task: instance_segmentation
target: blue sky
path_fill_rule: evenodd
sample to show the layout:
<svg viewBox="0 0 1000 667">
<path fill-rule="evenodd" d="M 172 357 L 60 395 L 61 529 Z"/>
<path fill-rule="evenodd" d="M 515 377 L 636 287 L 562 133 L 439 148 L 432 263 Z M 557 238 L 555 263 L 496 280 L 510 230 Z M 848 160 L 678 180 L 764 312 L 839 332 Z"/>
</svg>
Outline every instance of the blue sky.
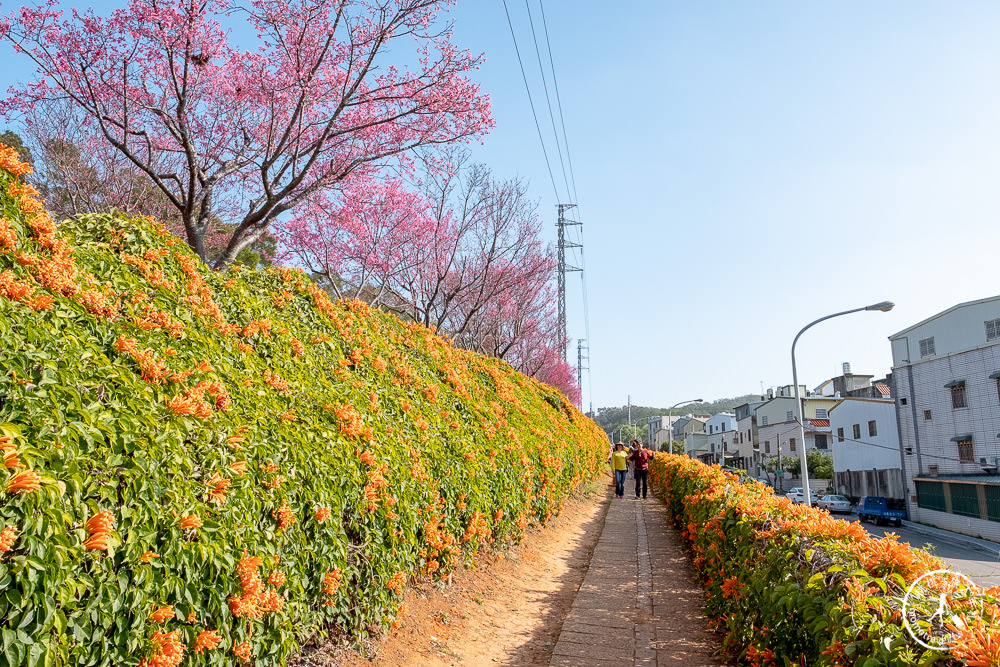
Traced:
<svg viewBox="0 0 1000 667">
<path fill-rule="evenodd" d="M 584 401 L 599 406 L 634 404 L 665 406 L 687 399 L 733 396 L 792 382 L 788 348 L 800 327 L 823 315 L 887 299 L 898 305 L 891 313 L 860 313 L 821 324 L 803 337 L 798 346 L 799 380 L 813 388 L 851 362 L 856 373 L 885 374 L 892 364 L 887 336 L 950 306 L 1000 293 L 995 274 L 1000 184 L 1000 3 L 895 1 L 836 3 L 634 0 L 619 7 L 589 0 L 544 0 L 575 173 L 588 272 L 591 382 L 584 381 Z M 456 44 L 488 56 L 477 77 L 492 97 L 497 127 L 473 155 L 503 177 L 519 175 L 528 179 L 553 241 L 556 197 L 544 162 L 501 0 L 462 0 L 449 12 L 456 25 Z M 523 0 L 508 1 L 557 177 L 562 185 Z M 579 276 L 572 275 L 569 301 L 571 337 L 585 337 Z M 29 74 L 6 50 L 0 89 Z"/>
<path fill-rule="evenodd" d="M 738 395 L 791 382 L 789 350 L 796 331 L 820 316 L 888 299 L 898 304 L 891 313 L 860 313 L 820 324 L 802 337 L 798 346 L 799 380 L 812 387 L 837 374 L 845 360 L 859 373 L 886 374 L 891 364 L 888 336 L 954 304 L 998 294 L 994 273 L 1000 174 L 1000 46 L 1000 4 L 986 3 L 633 2 L 610 11 L 606 3 L 545 0 L 576 177 L 588 267 L 592 391 L 594 406 L 636 404 L 666 406 L 687 399 Z M 476 155 L 502 173 L 516 172 L 530 179 L 554 238 L 555 201 L 500 2 L 461 2 L 454 12 L 459 43 L 488 53 L 480 79 L 493 96 L 497 128 Z M 524 3 L 508 0 L 524 56 L 530 39 Z M 577 278 L 569 298 L 571 335 L 584 336 Z M 532 50 L 533 92 L 537 106 L 542 93 Z"/>
</svg>

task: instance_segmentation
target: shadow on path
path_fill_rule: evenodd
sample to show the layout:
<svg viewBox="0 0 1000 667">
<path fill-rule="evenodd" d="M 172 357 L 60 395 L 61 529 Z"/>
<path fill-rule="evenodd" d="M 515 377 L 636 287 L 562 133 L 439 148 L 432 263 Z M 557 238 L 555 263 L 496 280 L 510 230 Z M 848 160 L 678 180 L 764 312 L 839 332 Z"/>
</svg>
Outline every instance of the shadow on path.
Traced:
<svg viewBox="0 0 1000 667">
<path fill-rule="evenodd" d="M 704 602 L 703 592 L 692 580 L 689 560 L 682 548 L 680 538 L 668 524 L 665 506 L 651 496 L 648 500 L 613 499 L 606 515 L 603 530 L 592 555 L 586 576 L 562 628 L 550 664 L 555 667 L 619 667 L 623 665 L 705 667 L 727 664 L 717 655 L 719 643 L 701 610 Z"/>
</svg>

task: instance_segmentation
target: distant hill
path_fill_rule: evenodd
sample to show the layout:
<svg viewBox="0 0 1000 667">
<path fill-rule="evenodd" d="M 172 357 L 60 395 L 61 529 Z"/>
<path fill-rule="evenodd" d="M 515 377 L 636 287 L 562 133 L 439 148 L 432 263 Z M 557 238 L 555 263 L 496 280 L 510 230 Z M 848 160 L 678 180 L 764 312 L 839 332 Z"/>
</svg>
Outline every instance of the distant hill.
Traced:
<svg viewBox="0 0 1000 667">
<path fill-rule="evenodd" d="M 722 398 L 707 402 L 687 404 L 674 409 L 673 415 L 683 415 L 688 413 L 713 415 L 720 412 L 729 411 L 742 404 L 760 399 L 760 394 L 751 394 L 730 398 Z M 602 407 L 597 409 L 596 415 L 591 415 L 597 424 L 609 435 L 614 431 L 628 424 L 629 411 L 627 404 L 620 407 Z M 645 431 L 647 417 L 668 415 L 668 408 L 661 408 L 632 405 L 631 414 L 633 427 L 639 425 Z"/>
</svg>

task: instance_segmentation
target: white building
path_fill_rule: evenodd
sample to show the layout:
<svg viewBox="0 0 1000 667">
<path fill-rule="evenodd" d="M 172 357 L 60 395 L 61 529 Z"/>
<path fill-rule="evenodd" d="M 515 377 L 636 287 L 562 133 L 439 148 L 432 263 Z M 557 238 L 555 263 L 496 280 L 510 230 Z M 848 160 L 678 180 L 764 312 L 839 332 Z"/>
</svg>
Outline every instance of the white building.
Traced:
<svg viewBox="0 0 1000 667">
<path fill-rule="evenodd" d="M 647 418 L 647 443 L 648 447 L 655 450 L 659 450 L 660 446 L 669 441 L 671 428 L 682 417 L 678 416 L 655 416 Z"/>
<path fill-rule="evenodd" d="M 853 497 L 875 495 L 902 499 L 905 495 L 894 400 L 848 397 L 842 399 L 828 411 L 832 433 L 834 473 L 834 484 L 838 493 Z"/>
<path fill-rule="evenodd" d="M 735 414 L 722 412 L 712 416 L 705 424 L 705 430 L 709 453 L 715 454 L 714 462 L 721 463 L 723 452 L 729 459 L 736 450 L 735 444 L 736 424 Z"/>
<path fill-rule="evenodd" d="M 762 400 L 744 404 L 736 407 L 734 411 L 736 420 L 736 434 L 735 443 L 738 451 L 734 456 L 733 466 L 745 470 L 752 476 L 759 479 L 763 476 L 760 468 L 761 460 L 756 419 L 756 409 L 766 401 Z"/>
<path fill-rule="evenodd" d="M 959 304 L 890 337 L 899 432 L 910 515 L 914 520 L 1000 541 L 1000 366 L 1000 296 Z"/>
</svg>

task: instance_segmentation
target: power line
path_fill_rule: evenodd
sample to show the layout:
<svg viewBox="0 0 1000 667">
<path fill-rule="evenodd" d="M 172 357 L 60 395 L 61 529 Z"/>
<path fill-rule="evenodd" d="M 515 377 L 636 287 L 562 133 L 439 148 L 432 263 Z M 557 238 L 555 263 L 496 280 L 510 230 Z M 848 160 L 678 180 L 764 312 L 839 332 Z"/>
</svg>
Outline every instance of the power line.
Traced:
<svg viewBox="0 0 1000 667">
<path fill-rule="evenodd" d="M 572 184 L 573 203 L 577 203 L 578 199 L 572 162 L 569 147 L 568 137 L 566 131 L 563 112 L 561 102 L 550 41 L 547 26 L 543 2 L 539 0 L 539 4 L 541 11 L 542 22 L 547 46 L 554 87 L 563 135 L 563 143 L 566 149 L 567 161 L 569 167 L 570 177 Z"/>
<path fill-rule="evenodd" d="M 876 448 L 886 449 L 898 453 L 901 447 L 896 447 L 845 437 L 841 440 L 840 436 L 831 434 L 831 438 L 836 438 L 837 442 L 849 442 Z M 959 458 L 921 452 L 921 456 L 924 456 L 951 462 L 962 462 Z M 777 434 L 777 437 L 798 431 L 797 424 L 793 429 Z M 814 447 L 814 451 L 824 451 Z M 775 456 L 775 454 L 764 454 L 770 456 Z M 829 450 L 832 456 L 832 450 Z"/>
<path fill-rule="evenodd" d="M 554 136 L 567 194 L 569 198 L 571 190 L 567 174 L 566 166 L 563 160 L 561 146 L 560 148 L 559 134 L 557 129 L 546 79 L 545 72 L 531 11 L 529 0 L 525 0 L 526 8 L 533 41 L 539 66 L 540 74 Z M 576 203 L 574 199 L 569 203 Z M 554 67 L 552 70 L 554 78 Z"/>
<path fill-rule="evenodd" d="M 516 53 L 532 113 L 540 141 L 551 182 L 557 201 L 560 199 L 551 167 L 544 140 L 533 102 L 528 82 L 520 53 L 506 0 L 503 0 L 503 3 Z"/>
</svg>

